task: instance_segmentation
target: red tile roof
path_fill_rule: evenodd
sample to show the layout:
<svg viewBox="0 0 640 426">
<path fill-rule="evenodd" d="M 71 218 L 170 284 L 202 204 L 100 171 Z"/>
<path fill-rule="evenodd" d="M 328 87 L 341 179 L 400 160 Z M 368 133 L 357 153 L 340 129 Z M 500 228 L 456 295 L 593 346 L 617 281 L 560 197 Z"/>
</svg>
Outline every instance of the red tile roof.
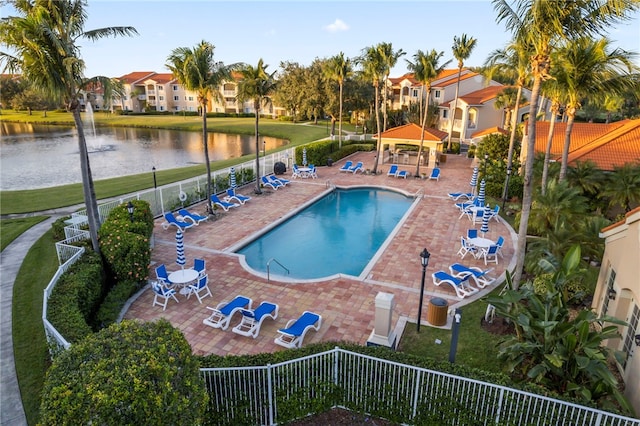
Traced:
<svg viewBox="0 0 640 426">
<path fill-rule="evenodd" d="M 421 126 L 414 123 L 410 123 L 405 125 L 396 127 L 388 130 L 382 133 L 381 137 L 385 139 L 393 139 L 414 140 L 419 141 L 421 138 Z M 424 134 L 424 141 L 443 141 L 448 135 L 448 133 L 432 128 L 426 128 Z"/>
<path fill-rule="evenodd" d="M 509 86 L 498 85 L 496 86 L 489 86 L 484 88 L 458 97 L 465 101 L 469 105 L 479 105 L 496 98 L 498 94 Z"/>
<path fill-rule="evenodd" d="M 470 138 L 474 138 L 488 135 L 492 134 L 497 133 L 505 135 L 509 135 L 509 132 L 503 128 L 497 126 L 493 126 L 495 127 L 488 128 L 477 132 L 472 134 Z"/>
<path fill-rule="evenodd" d="M 593 123 L 574 123 L 571 136 L 571 143 L 568 160 L 569 164 L 590 161 L 594 163 L 602 170 L 612 170 L 616 166 L 621 166 L 626 163 L 640 161 L 640 119 L 626 120 L 607 124 Z M 554 128 L 551 151 L 552 158 L 559 159 L 563 152 L 566 124 L 557 122 Z M 550 122 L 536 122 L 536 133 L 535 152 L 545 152 L 546 148 Z M 525 125 L 525 134 L 528 129 Z"/>
<path fill-rule="evenodd" d="M 627 219 L 628 218 L 633 215 L 639 212 L 640 212 L 640 207 L 636 207 L 636 208 L 631 210 L 625 214 L 625 218 L 602 229 L 601 230 L 600 232 L 603 233 L 626 223 Z"/>
<path fill-rule="evenodd" d="M 442 87 L 457 83 L 457 69 L 445 69 L 440 73 L 434 81 L 433 87 Z M 415 79 L 414 73 L 406 73 L 400 77 L 394 78 L 389 77 L 389 81 L 394 85 L 398 85 L 401 81 L 405 80 L 409 80 L 413 85 L 421 85 L 422 83 Z M 474 72 L 467 69 L 463 69 L 463 72 L 468 71 L 466 74 L 461 75 L 461 81 L 471 78 L 476 76 L 480 74 Z"/>
<path fill-rule="evenodd" d="M 122 83 L 129 84 L 133 84 L 140 81 L 151 77 L 157 73 L 150 71 L 144 71 L 142 72 L 134 72 L 130 73 L 118 78 Z"/>
<path fill-rule="evenodd" d="M 146 79 L 148 80 L 152 80 L 156 82 L 157 83 L 168 83 L 174 80 L 175 80 L 175 78 L 172 73 L 158 73 Z"/>
</svg>

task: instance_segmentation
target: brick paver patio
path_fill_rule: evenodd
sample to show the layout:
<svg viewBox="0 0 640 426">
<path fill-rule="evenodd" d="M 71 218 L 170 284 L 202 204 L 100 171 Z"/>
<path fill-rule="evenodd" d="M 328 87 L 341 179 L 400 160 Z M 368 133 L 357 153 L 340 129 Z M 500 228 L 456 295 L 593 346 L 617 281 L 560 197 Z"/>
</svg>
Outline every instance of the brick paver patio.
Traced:
<svg viewBox="0 0 640 426">
<path fill-rule="evenodd" d="M 341 173 L 337 170 L 346 160 L 341 161 L 331 167 L 318 167 L 319 179 L 297 179 L 285 188 L 276 191 L 265 189 L 263 195 L 254 195 L 252 186 L 243 188 L 238 192 L 254 197 L 243 206 L 231 210 L 187 230 L 184 235 L 187 263 L 191 266 L 195 257 L 206 259 L 212 295 L 199 304 L 197 298 L 178 295 L 179 303 L 171 300 L 164 312 L 160 306 L 152 306 L 153 294 L 148 286 L 125 312 L 125 318 L 149 321 L 164 317 L 184 333 L 195 354 L 252 354 L 285 349 L 273 343 L 277 330 L 307 309 L 322 315 L 323 323 L 319 331 L 307 333 L 304 343 L 334 340 L 365 344 L 374 327 L 374 301 L 379 292 L 393 293 L 395 300 L 393 323 L 399 333 L 405 322 L 415 322 L 417 317 L 422 269 L 419 254 L 425 246 L 431 253 L 426 279 L 422 324 L 426 326 L 428 302 L 433 297 L 446 298 L 450 308 L 461 306 L 487 294 L 494 286 L 482 290 L 470 298 L 458 299 L 450 286 L 434 286 L 430 274 L 441 269 L 447 271 L 450 264 L 457 262 L 470 266 L 484 267 L 484 262 L 467 255 L 462 262 L 457 254 L 461 235 L 474 226 L 467 218 L 458 219 L 459 213 L 447 196 L 449 192 L 468 192 L 473 163 L 470 158 L 449 155 L 446 162 L 441 164 L 441 180 L 397 179 L 386 175 L 390 164 L 378 165 L 383 174 L 368 175 Z M 364 280 L 347 277 L 316 282 L 281 282 L 255 275 L 245 270 L 231 248 L 327 190 L 332 184 L 345 187 L 359 185 L 397 188 L 412 194 L 423 194 L 390 243 L 376 259 L 372 270 Z M 253 308 L 263 301 L 278 303 L 280 309 L 277 321 L 266 319 L 256 340 L 235 334 L 231 330 L 241 319 L 237 313 L 227 330 L 214 329 L 201 323 L 210 313 L 206 306 L 215 307 L 219 302 L 232 299 L 236 294 L 253 298 Z M 170 270 L 176 270 L 175 227 L 163 231 L 159 218 L 154 229 L 155 241 L 149 277 L 155 278 L 154 266 L 164 262 Z M 504 222 L 491 221 L 487 237 L 495 241 L 500 236 L 505 236 L 504 257 L 494 269 L 492 276 L 502 277 L 506 268 L 513 268 L 516 233 Z M 358 153 L 348 159 L 354 162 L 361 161 L 369 168 L 373 162 L 373 153 Z M 189 208 L 201 213 L 205 209 L 201 205 Z M 416 166 L 399 166 L 413 173 Z"/>
</svg>

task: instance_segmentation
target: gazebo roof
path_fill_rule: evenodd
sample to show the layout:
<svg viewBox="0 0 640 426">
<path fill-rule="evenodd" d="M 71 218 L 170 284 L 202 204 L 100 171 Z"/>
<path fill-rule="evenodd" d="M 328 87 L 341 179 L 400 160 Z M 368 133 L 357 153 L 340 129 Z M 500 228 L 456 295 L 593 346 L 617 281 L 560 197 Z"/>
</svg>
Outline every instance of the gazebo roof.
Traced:
<svg viewBox="0 0 640 426">
<path fill-rule="evenodd" d="M 382 133 L 380 138 L 387 139 L 392 139 L 409 140 L 420 141 L 422 128 L 413 122 L 405 125 L 392 128 Z M 424 141 L 439 142 L 443 141 L 448 135 L 448 133 L 432 128 L 425 128 L 424 135 Z"/>
</svg>

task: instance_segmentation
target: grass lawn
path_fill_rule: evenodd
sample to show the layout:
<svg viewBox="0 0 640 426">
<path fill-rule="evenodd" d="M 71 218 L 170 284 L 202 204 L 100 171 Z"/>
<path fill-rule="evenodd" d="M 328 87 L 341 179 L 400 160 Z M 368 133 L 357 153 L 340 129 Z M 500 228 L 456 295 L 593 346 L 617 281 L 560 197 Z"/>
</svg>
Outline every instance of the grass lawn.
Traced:
<svg viewBox="0 0 640 426">
<path fill-rule="evenodd" d="M 13 191 L 0 191 L 0 214 L 24 213 L 40 211 L 84 203 L 82 184 L 74 184 L 42 189 Z M 200 117 L 164 116 L 122 116 L 106 114 L 96 114 L 96 125 L 101 126 L 142 127 L 190 131 L 201 131 L 202 124 Z M 295 124 L 268 119 L 260 119 L 260 131 L 262 135 L 286 139 L 291 142 L 289 146 L 296 146 L 327 137 L 325 123 L 314 124 Z M 135 175 L 94 181 L 96 196 L 102 199 L 151 188 L 153 180 L 151 172 Z M 23 122 L 35 124 L 52 124 L 73 126 L 71 113 L 49 112 L 45 119 L 39 111 L 30 116 L 26 113 L 14 113 L 3 111 L 2 120 L 8 122 Z M 254 134 L 255 118 L 208 118 L 207 125 L 210 132 L 242 134 Z M 182 168 L 156 171 L 158 186 L 205 174 L 207 169 L 204 164 Z M 255 158 L 254 154 L 238 158 L 213 162 L 211 170 L 219 170 Z"/>
<path fill-rule="evenodd" d="M 485 331 L 481 326 L 481 320 L 484 316 L 487 305 L 485 301 L 479 300 L 461 308 L 462 315 L 459 338 L 455 359 L 455 363 L 492 372 L 501 372 L 501 367 L 497 359 L 498 349 L 498 343 L 502 337 Z M 408 324 L 404 331 L 398 350 L 403 352 L 422 357 L 427 357 L 443 361 L 448 361 L 451 341 L 452 331 L 421 325 L 420 333 L 416 333 L 416 324 Z M 426 309 L 424 312 L 423 320 L 426 318 Z M 437 339 L 442 343 L 436 343 Z"/>
<path fill-rule="evenodd" d="M 26 417 L 29 425 L 36 425 L 39 417 L 40 396 L 44 381 L 45 373 L 49 365 L 49 354 L 41 317 L 42 312 L 43 291 L 59 266 L 51 229 L 32 246 L 24 260 L 17 277 L 13 290 L 12 330 L 16 370 Z"/>
<path fill-rule="evenodd" d="M 34 217 L 7 219 L 0 221 L 0 251 L 4 250 L 9 244 L 29 228 L 46 219 L 46 216 L 34 216 Z"/>
</svg>

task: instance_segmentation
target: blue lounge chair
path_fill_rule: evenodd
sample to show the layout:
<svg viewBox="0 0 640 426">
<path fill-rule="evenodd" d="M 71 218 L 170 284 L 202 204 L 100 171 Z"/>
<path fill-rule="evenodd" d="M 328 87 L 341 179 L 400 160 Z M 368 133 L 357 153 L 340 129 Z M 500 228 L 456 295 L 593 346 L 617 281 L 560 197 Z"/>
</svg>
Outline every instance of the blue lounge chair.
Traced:
<svg viewBox="0 0 640 426">
<path fill-rule="evenodd" d="M 249 196 L 245 196 L 236 192 L 234 188 L 228 188 L 226 191 L 227 196 L 223 199 L 225 200 L 223 201 L 230 202 L 234 200 L 243 205 L 252 198 Z"/>
<path fill-rule="evenodd" d="M 274 175 L 268 175 L 267 178 L 273 182 L 279 183 L 283 185 L 281 186 L 285 186 L 292 182 L 291 181 L 283 178 L 280 178 Z"/>
<path fill-rule="evenodd" d="M 396 175 L 397 178 L 402 178 L 406 179 L 409 174 L 409 172 L 405 170 L 399 170 Z"/>
<path fill-rule="evenodd" d="M 185 209 L 181 209 L 177 212 L 185 219 L 188 219 L 194 222 L 195 225 L 198 225 L 200 222 L 208 220 L 208 216 L 202 216 L 195 213 L 189 212 L 189 211 Z"/>
<path fill-rule="evenodd" d="M 340 173 L 341 172 L 348 172 L 352 166 L 353 165 L 352 161 L 346 161 L 346 162 L 342 167 L 338 169 Z"/>
<path fill-rule="evenodd" d="M 252 300 L 247 297 L 239 295 L 229 302 L 224 301 L 218 304 L 216 308 L 207 307 L 207 309 L 214 311 L 209 317 L 203 320 L 203 323 L 214 328 L 219 328 L 225 331 L 228 327 L 231 319 L 234 314 L 235 313 L 242 309 L 251 309 Z"/>
<path fill-rule="evenodd" d="M 476 284 L 479 288 L 483 288 L 493 283 L 496 279 L 487 275 L 494 269 L 488 269 L 483 271 L 480 267 L 468 267 L 458 263 L 456 263 L 449 266 L 449 268 L 451 275 L 457 278 L 463 278 L 468 275 L 474 280 Z"/>
<path fill-rule="evenodd" d="M 277 189 L 285 186 L 281 183 L 272 181 L 265 176 L 262 176 L 261 179 L 262 184 L 266 187 L 270 187 L 274 190 L 278 190 Z"/>
<path fill-rule="evenodd" d="M 458 278 L 451 275 L 443 271 L 439 271 L 432 274 L 433 281 L 434 285 L 439 286 L 442 284 L 448 284 L 452 286 L 455 291 L 457 296 L 462 299 L 479 291 L 477 289 L 471 286 L 468 282 L 468 280 L 471 276 L 471 274 L 467 275 L 463 278 Z"/>
<path fill-rule="evenodd" d="M 179 229 L 184 232 L 187 229 L 193 226 L 195 226 L 195 222 L 191 222 L 181 221 L 177 219 L 173 213 L 169 212 L 164 214 L 165 221 L 162 225 L 162 229 L 166 230 L 172 225 L 176 226 Z"/>
<path fill-rule="evenodd" d="M 298 319 L 292 320 L 289 321 L 284 329 L 279 329 L 277 332 L 281 334 L 273 341 L 277 344 L 289 348 L 297 348 L 301 347 L 306 332 L 311 328 L 317 331 L 321 327 L 322 318 L 320 315 L 306 310 Z"/>
<path fill-rule="evenodd" d="M 471 193 L 462 193 L 458 192 L 456 193 L 449 193 L 448 196 L 455 201 L 462 199 L 460 198 L 464 198 L 469 201 L 473 199 L 475 194 Z"/>
<path fill-rule="evenodd" d="M 387 176 L 391 176 L 396 177 L 396 176 L 398 172 L 398 167 L 396 164 L 392 164 L 387 174 Z"/>
<path fill-rule="evenodd" d="M 179 302 L 175 295 L 176 295 L 176 291 L 173 289 L 165 287 L 162 283 L 156 282 L 152 282 L 151 286 L 154 293 L 154 300 L 152 306 L 159 305 L 163 307 L 163 311 L 166 310 L 169 298 L 173 298 L 178 304 Z"/>
<path fill-rule="evenodd" d="M 439 181 L 440 171 L 441 170 L 437 167 L 433 169 L 429 177 L 430 180 L 434 180 Z"/>
<path fill-rule="evenodd" d="M 363 164 L 362 162 L 358 162 L 355 166 L 350 167 L 348 171 L 354 174 L 358 172 L 359 170 L 362 174 L 364 171 Z"/>
<path fill-rule="evenodd" d="M 216 194 L 212 194 L 211 197 L 211 201 L 216 205 L 220 207 L 225 211 L 227 211 L 231 208 L 237 207 L 241 204 L 226 202 L 220 199 L 219 198 Z"/>
<path fill-rule="evenodd" d="M 254 339 L 258 336 L 263 321 L 267 318 L 277 319 L 278 312 L 279 308 L 277 304 L 264 301 L 254 310 L 241 309 L 242 319 L 240 323 L 231 330 L 235 333 L 249 337 L 253 337 Z"/>
</svg>

